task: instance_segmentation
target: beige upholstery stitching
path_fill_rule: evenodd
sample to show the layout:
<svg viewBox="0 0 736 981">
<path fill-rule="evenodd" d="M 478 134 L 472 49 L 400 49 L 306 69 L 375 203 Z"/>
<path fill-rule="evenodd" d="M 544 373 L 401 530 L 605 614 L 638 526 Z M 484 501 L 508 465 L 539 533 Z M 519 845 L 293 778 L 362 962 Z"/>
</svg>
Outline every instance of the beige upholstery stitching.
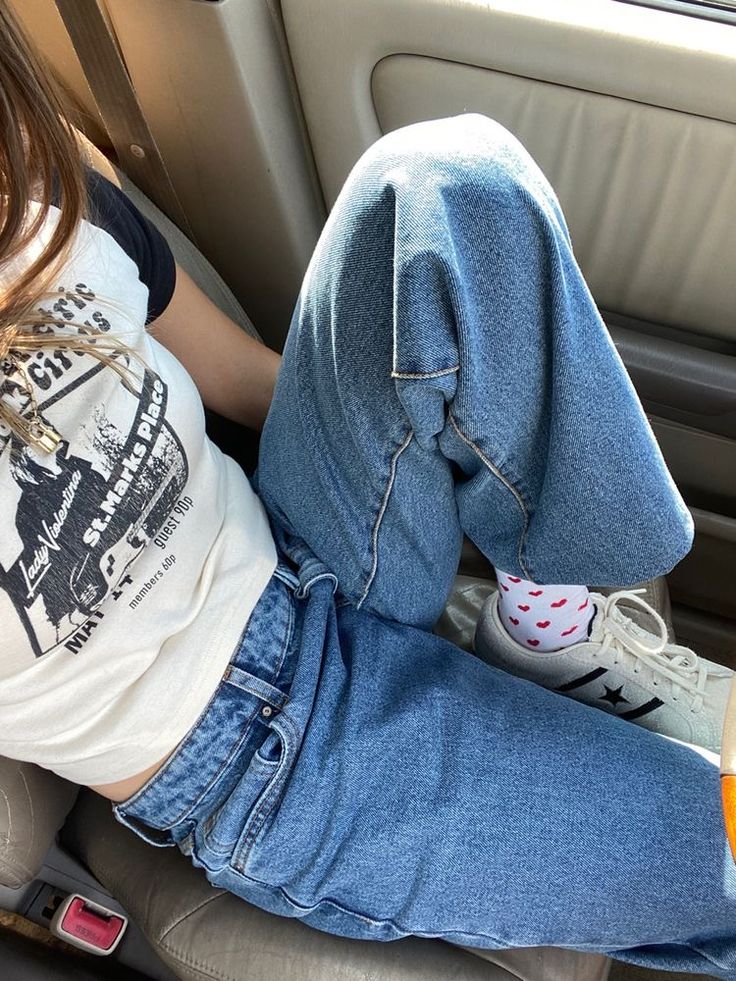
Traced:
<svg viewBox="0 0 736 981">
<path fill-rule="evenodd" d="M 0 832 L 0 842 L 7 844 L 12 839 L 13 823 L 13 814 L 9 797 L 6 791 L 0 786 L 0 794 L 5 803 L 7 812 L 8 828 L 7 832 Z"/>
<path fill-rule="evenodd" d="M 30 832 L 27 840 L 32 845 L 35 838 L 35 829 L 36 825 L 34 803 L 33 796 L 29 787 L 24 768 L 21 767 L 19 773 L 21 779 L 27 796 L 28 804 L 28 814 L 30 822 Z"/>
<path fill-rule="evenodd" d="M 182 915 L 169 926 L 160 937 L 161 941 L 164 941 L 168 935 L 189 917 L 223 895 L 228 894 L 223 890 L 217 890 L 213 895 L 209 896 L 196 906 Z"/>
<path fill-rule="evenodd" d="M 0 856 L 0 879 L 11 888 L 19 888 L 23 883 L 23 879 L 19 872 L 25 871 L 23 864 L 16 861 L 8 862 L 4 857 Z M 0 787 L 0 796 L 4 802 L 7 813 L 8 827 L 7 832 L 0 832 L 0 847 L 5 848 L 11 845 L 12 840 L 13 818 L 13 814 L 8 795 L 2 787 Z"/>
<path fill-rule="evenodd" d="M 160 937 L 159 942 L 162 948 L 204 977 L 217 978 L 221 981 L 239 981 L 239 978 L 234 975 L 206 966 L 204 962 L 186 953 L 168 941 L 170 934 L 194 914 L 200 911 L 214 901 L 228 894 L 222 890 L 218 890 L 214 895 L 210 896 L 176 920 Z"/>
</svg>

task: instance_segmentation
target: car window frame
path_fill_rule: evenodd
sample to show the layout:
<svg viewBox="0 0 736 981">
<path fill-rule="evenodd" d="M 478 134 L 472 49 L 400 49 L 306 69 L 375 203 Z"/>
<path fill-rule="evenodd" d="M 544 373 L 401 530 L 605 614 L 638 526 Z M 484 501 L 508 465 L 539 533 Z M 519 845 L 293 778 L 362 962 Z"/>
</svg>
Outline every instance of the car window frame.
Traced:
<svg viewBox="0 0 736 981">
<path fill-rule="evenodd" d="M 617 2 L 646 7 L 718 22 L 736 26 L 736 2 L 725 0 L 617 0 Z"/>
</svg>

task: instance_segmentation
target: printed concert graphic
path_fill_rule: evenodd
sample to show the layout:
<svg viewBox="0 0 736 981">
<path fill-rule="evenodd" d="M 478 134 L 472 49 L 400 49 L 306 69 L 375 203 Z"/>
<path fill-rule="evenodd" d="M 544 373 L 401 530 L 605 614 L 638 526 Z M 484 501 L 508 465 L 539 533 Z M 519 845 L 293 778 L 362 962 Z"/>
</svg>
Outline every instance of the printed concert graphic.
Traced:
<svg viewBox="0 0 736 981">
<path fill-rule="evenodd" d="M 0 435 L 0 463 L 16 485 L 15 512 L 16 535 L 0 544 L 0 586 L 10 597 L 36 657 L 43 656 L 84 624 L 116 586 L 167 518 L 188 480 L 188 463 L 182 445 L 166 419 L 168 390 L 158 375 L 132 360 L 123 386 L 118 378 L 112 389 L 115 397 L 95 404 L 104 390 L 100 386 L 102 366 L 94 358 L 57 350 L 45 355 L 50 382 L 38 401 L 42 416 L 55 425 L 51 407 L 58 406 L 59 418 L 74 419 L 77 413 L 60 412 L 62 399 L 80 403 L 89 392 L 84 408 L 88 421 L 69 441 L 61 424 L 57 425 L 64 440 L 54 455 L 33 452 L 6 431 Z M 44 365 L 36 364 L 37 378 Z"/>
</svg>

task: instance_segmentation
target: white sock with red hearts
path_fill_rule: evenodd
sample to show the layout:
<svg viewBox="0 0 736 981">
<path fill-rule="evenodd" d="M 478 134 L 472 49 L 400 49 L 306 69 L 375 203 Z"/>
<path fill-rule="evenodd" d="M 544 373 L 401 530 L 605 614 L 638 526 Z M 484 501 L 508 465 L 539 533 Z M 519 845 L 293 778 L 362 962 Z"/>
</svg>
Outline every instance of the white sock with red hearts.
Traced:
<svg viewBox="0 0 736 981">
<path fill-rule="evenodd" d="M 587 638 L 589 624 L 596 611 L 586 586 L 581 585 L 542 585 L 510 575 L 502 570 L 496 569 L 499 586 L 499 612 L 504 628 L 515 641 L 530 650 L 541 652 L 556 651 L 580 642 Z"/>
</svg>

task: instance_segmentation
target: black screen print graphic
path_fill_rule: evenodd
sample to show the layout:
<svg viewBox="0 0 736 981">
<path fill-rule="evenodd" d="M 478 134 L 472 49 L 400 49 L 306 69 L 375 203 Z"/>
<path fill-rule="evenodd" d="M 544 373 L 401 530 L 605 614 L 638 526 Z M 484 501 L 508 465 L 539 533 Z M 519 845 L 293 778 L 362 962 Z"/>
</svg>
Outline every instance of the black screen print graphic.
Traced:
<svg viewBox="0 0 736 981">
<path fill-rule="evenodd" d="M 165 521 L 188 481 L 188 462 L 182 444 L 167 419 L 168 388 L 156 373 L 140 365 L 132 371 L 112 414 L 104 404 L 90 406 L 88 434 L 84 451 L 76 454 L 66 440 L 52 457 L 34 453 L 9 436 L 0 441 L 0 458 L 8 453 L 8 466 L 19 493 L 14 519 L 19 549 L 12 562 L 0 567 L 0 587 L 8 593 L 35 657 L 43 656 L 77 631 L 104 602 Z M 83 387 L 101 370 L 98 363 L 39 404 L 41 412 Z"/>
</svg>

